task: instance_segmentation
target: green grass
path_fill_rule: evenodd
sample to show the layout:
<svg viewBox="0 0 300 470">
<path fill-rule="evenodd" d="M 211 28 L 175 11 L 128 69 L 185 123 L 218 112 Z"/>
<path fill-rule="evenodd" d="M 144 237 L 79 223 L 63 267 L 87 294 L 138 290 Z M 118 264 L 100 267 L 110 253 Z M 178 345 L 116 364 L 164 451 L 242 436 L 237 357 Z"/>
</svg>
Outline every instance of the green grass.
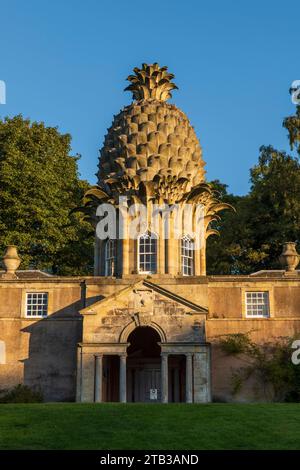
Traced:
<svg viewBox="0 0 300 470">
<path fill-rule="evenodd" d="M 300 449 L 300 404 L 212 404 L 196 405 L 174 404 L 164 405 L 126 404 L 67 404 L 16 404 L 0 405 L 0 449 L 97 449 L 101 450 L 126 449 L 164 450 L 213 449 Z"/>
</svg>

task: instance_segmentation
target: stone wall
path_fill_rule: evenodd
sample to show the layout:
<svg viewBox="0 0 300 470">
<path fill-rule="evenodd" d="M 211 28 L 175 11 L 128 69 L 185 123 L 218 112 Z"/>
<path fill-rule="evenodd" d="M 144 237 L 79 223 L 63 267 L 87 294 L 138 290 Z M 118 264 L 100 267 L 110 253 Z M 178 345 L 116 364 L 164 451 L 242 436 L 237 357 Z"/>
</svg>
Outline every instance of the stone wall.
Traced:
<svg viewBox="0 0 300 470">
<path fill-rule="evenodd" d="M 82 342 L 82 317 L 79 312 L 86 305 L 90 307 L 100 300 L 118 293 L 141 278 L 137 276 L 129 276 L 125 279 L 116 279 L 99 277 L 77 278 L 50 278 L 42 279 L 0 281 L 0 331 L 1 351 L 5 348 L 5 361 L 1 352 L 0 364 L 0 389 L 7 389 L 19 383 L 25 383 L 43 391 L 46 400 L 70 400 L 75 398 L 76 362 L 77 343 Z M 206 341 L 212 342 L 212 393 L 214 397 L 232 401 L 230 378 L 233 369 L 239 365 L 234 359 L 224 357 L 215 345 L 215 338 L 224 334 L 252 331 L 252 338 L 256 341 L 269 341 L 278 337 L 300 335 L 300 283 L 298 278 L 243 276 L 184 277 L 152 276 L 151 282 L 208 310 L 207 315 L 201 314 L 201 335 L 206 334 Z M 165 332 L 169 341 L 185 341 L 194 339 L 196 316 L 190 314 L 189 308 L 174 307 L 174 302 L 155 293 L 153 316 Z M 130 316 L 130 306 L 119 307 L 113 302 L 100 322 L 96 315 L 85 316 L 84 335 L 100 335 L 106 341 L 118 341 L 123 328 Z M 266 319 L 250 319 L 245 317 L 244 293 L 248 290 L 268 290 L 270 294 L 271 317 Z M 35 291 L 49 292 L 49 317 L 45 319 L 26 319 L 24 313 L 25 293 Z M 238 400 L 253 400 L 251 383 Z M 85 289 L 87 298 L 85 304 L 84 293 Z M 83 280 L 86 284 L 86 290 L 83 285 Z"/>
<path fill-rule="evenodd" d="M 81 286 L 79 280 L 68 282 L 56 281 L 22 282 L 18 281 L 0 282 L 0 340 L 5 343 L 5 363 L 0 364 L 0 389 L 5 390 L 22 383 L 42 392 L 46 401 L 70 401 L 75 399 L 76 362 L 77 344 L 82 338 L 82 319 L 78 312 L 82 304 Z M 49 292 L 49 316 L 44 319 L 25 318 L 25 293 L 34 291 Z"/>
</svg>

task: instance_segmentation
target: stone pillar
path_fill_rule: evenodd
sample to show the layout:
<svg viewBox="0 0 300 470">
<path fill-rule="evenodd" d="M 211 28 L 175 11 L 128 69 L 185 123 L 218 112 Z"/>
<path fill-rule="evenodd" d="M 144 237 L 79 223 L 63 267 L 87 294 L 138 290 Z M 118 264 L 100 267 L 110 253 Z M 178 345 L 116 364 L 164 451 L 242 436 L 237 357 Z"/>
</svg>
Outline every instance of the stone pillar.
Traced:
<svg viewBox="0 0 300 470">
<path fill-rule="evenodd" d="M 194 250 L 194 275 L 197 276 L 201 275 L 201 262 L 200 257 L 201 259 L 201 253 L 200 249 L 196 246 Z"/>
<path fill-rule="evenodd" d="M 90 403 L 94 402 L 94 394 L 95 386 L 94 382 L 95 370 L 95 359 L 94 354 L 83 351 L 81 356 L 82 362 L 81 377 L 82 375 L 81 384 L 81 402 L 86 402 Z"/>
<path fill-rule="evenodd" d="M 94 254 L 94 275 L 96 276 L 100 275 L 100 241 L 97 235 L 97 233 L 95 237 Z"/>
<path fill-rule="evenodd" d="M 128 219 L 129 217 L 127 213 L 126 208 L 127 207 L 123 206 L 120 208 L 119 217 L 121 218 L 120 231 L 119 236 L 121 237 L 122 245 L 122 260 L 121 273 L 119 273 L 123 276 L 129 274 L 130 268 L 130 262 L 129 253 L 130 249 L 129 242 L 129 221 Z"/>
<path fill-rule="evenodd" d="M 188 353 L 187 355 L 186 353 L 186 403 L 192 403 L 193 401 L 193 366 L 192 368 L 193 358 L 192 353 Z"/>
<path fill-rule="evenodd" d="M 201 247 L 200 252 L 200 275 L 206 276 L 206 243 L 205 246 Z"/>
<path fill-rule="evenodd" d="M 171 213 L 169 219 L 169 232 L 168 237 L 169 235 L 168 244 L 168 258 L 167 262 L 168 266 L 168 273 L 175 276 L 180 272 L 180 261 L 179 244 L 180 240 L 177 238 L 177 234 L 175 228 L 176 218 L 174 213 Z"/>
<path fill-rule="evenodd" d="M 126 240 L 125 237 L 122 241 L 122 274 L 123 276 L 129 274 L 129 241 L 128 237 Z"/>
<path fill-rule="evenodd" d="M 98 254 L 99 258 L 98 267 L 98 274 L 99 276 L 103 276 L 106 275 L 105 262 L 105 248 L 106 240 L 102 240 L 98 239 L 99 249 Z"/>
<path fill-rule="evenodd" d="M 164 353 L 162 353 L 161 358 L 161 402 L 164 403 L 168 403 L 168 354 Z"/>
<path fill-rule="evenodd" d="M 82 351 L 80 346 L 78 346 L 77 349 L 77 362 L 76 381 L 76 402 L 81 402 L 82 400 Z"/>
<path fill-rule="evenodd" d="M 165 228 L 164 219 L 163 215 L 159 215 L 159 229 L 158 250 L 158 255 L 159 253 L 158 262 L 158 273 L 161 274 L 165 274 L 166 271 L 165 266 Z"/>
<path fill-rule="evenodd" d="M 120 374 L 119 383 L 120 381 L 119 388 L 120 386 L 119 391 L 120 391 L 119 396 L 120 394 L 119 399 L 121 403 L 126 403 L 127 399 L 126 394 L 127 385 L 126 384 L 126 358 L 127 360 L 126 354 L 122 354 L 118 357 L 120 357 Z"/>
<path fill-rule="evenodd" d="M 203 403 L 211 401 L 210 368 L 210 351 L 208 347 L 204 347 L 202 352 L 198 352 L 194 354 L 194 402 L 199 403 Z"/>
<path fill-rule="evenodd" d="M 102 392 L 103 372 L 103 355 L 97 355 L 95 358 L 96 363 L 95 364 L 95 402 L 102 402 Z"/>
</svg>

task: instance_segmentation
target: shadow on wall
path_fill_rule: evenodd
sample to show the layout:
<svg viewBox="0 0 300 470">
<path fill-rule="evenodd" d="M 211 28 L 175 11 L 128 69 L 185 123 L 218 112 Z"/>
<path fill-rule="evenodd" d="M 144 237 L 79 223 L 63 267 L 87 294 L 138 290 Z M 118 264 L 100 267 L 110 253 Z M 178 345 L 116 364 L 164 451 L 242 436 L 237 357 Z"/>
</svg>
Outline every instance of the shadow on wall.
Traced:
<svg viewBox="0 0 300 470">
<path fill-rule="evenodd" d="M 53 313 L 46 318 L 38 320 L 21 331 L 30 334 L 28 354 L 28 358 L 23 360 L 24 368 L 24 384 L 37 391 L 41 391 L 43 395 L 44 401 L 75 401 L 76 389 L 77 344 L 82 341 L 82 317 L 79 312 L 86 304 L 83 292 L 80 299 L 64 308 Z M 89 304 L 99 300 L 99 296 L 88 300 Z"/>
</svg>

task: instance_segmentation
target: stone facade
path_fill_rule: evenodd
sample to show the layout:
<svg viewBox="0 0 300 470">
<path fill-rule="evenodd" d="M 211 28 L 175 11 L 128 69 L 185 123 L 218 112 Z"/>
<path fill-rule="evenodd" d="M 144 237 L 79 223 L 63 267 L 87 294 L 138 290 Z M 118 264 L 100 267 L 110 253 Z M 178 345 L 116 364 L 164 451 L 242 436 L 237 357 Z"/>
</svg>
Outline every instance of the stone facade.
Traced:
<svg viewBox="0 0 300 470">
<path fill-rule="evenodd" d="M 42 391 L 46 401 L 64 401 L 75 400 L 77 394 L 77 401 L 100 401 L 106 394 L 99 395 L 99 390 L 105 386 L 104 381 L 99 382 L 100 362 L 108 356 L 119 356 L 125 368 L 129 336 L 136 327 L 150 326 L 159 334 L 161 352 L 161 367 L 165 382 L 165 389 L 162 381 L 162 400 L 171 399 L 166 378 L 167 356 L 180 355 L 185 357 L 183 371 L 189 380 L 184 380 L 185 395 L 180 398 L 185 401 L 204 402 L 211 399 L 232 400 L 231 387 L 231 371 L 239 365 L 236 361 L 223 355 L 215 345 L 215 340 L 219 335 L 251 331 L 254 341 L 269 341 L 284 336 L 294 336 L 300 333 L 300 278 L 297 271 L 291 276 L 280 271 L 260 273 L 254 276 L 230 276 L 164 277 L 152 276 L 150 280 L 138 276 L 120 279 L 108 277 L 64 278 L 45 276 L 38 272 L 18 272 L 18 279 L 1 279 L 0 284 L 0 338 L 1 344 L 0 377 L 1 389 L 8 389 L 20 382 Z M 247 318 L 245 314 L 245 293 L 251 291 L 269 291 L 270 307 L 270 318 Z M 41 319 L 27 318 L 25 310 L 26 292 L 48 292 L 48 317 Z M 256 399 L 250 386 L 234 399 L 241 401 L 250 401 Z M 124 388 L 112 397 L 114 401 L 128 399 Z M 115 360 L 117 373 L 124 376 Z"/>
<path fill-rule="evenodd" d="M 249 276 L 206 276 L 206 239 L 217 232 L 209 224 L 219 218 L 219 212 L 231 207 L 218 201 L 215 193 L 205 181 L 204 163 L 199 142 L 185 114 L 176 107 L 165 102 L 176 87 L 166 67 L 143 64 L 142 69 L 134 69 L 135 74 L 128 77 L 135 101 L 115 116 L 104 142 L 99 163 L 98 185 L 87 192 L 83 210 L 93 222 L 100 223 L 108 203 L 115 209 L 122 228 L 106 240 L 96 236 L 94 277 L 56 277 L 37 271 L 16 271 L 21 262 L 15 246 L 9 246 L 3 259 L 5 269 L 0 278 L 0 390 L 8 389 L 20 383 L 42 391 L 45 401 L 109 402 L 172 402 L 203 403 L 213 400 L 231 400 L 231 372 L 240 366 L 239 362 L 223 355 L 216 343 L 220 335 L 251 332 L 254 341 L 264 342 L 285 336 L 291 337 L 300 333 L 300 275 L 295 269 L 299 259 L 293 243 L 286 244 L 281 257 L 283 270 L 259 272 Z M 144 232 L 137 238 L 131 237 L 129 227 L 136 214 L 136 203 L 144 205 L 146 210 Z M 191 210 L 190 230 L 178 233 L 173 206 Z M 249 384 L 236 399 L 241 401 L 258 399 Z M 159 204 L 157 223 L 154 229 L 151 212 Z M 125 197 L 127 212 L 121 207 L 119 196 Z M 164 213 L 169 211 L 170 217 L 165 221 Z"/>
<path fill-rule="evenodd" d="M 142 280 L 120 290 L 117 294 L 113 294 L 80 311 L 84 318 L 83 340 L 80 346 L 80 352 L 78 364 L 78 376 L 77 399 L 81 401 L 93 401 L 95 392 L 94 383 L 103 380 L 103 371 L 99 370 L 100 378 L 97 377 L 97 368 L 95 369 L 95 356 L 114 355 L 126 358 L 130 333 L 137 328 L 151 328 L 158 333 L 161 350 L 161 372 L 161 395 L 161 402 L 169 402 L 168 384 L 169 386 L 168 355 L 182 355 L 187 358 L 185 392 L 189 401 L 206 401 L 210 401 L 210 371 L 206 365 L 209 353 L 209 347 L 205 342 L 204 324 L 207 310 L 150 281 Z M 126 401 L 126 374 L 120 368 L 120 401 Z M 90 382 L 94 368 L 96 372 L 94 381 Z M 90 369 L 87 374 L 87 361 Z M 203 368 L 203 356 L 205 364 Z"/>
</svg>

